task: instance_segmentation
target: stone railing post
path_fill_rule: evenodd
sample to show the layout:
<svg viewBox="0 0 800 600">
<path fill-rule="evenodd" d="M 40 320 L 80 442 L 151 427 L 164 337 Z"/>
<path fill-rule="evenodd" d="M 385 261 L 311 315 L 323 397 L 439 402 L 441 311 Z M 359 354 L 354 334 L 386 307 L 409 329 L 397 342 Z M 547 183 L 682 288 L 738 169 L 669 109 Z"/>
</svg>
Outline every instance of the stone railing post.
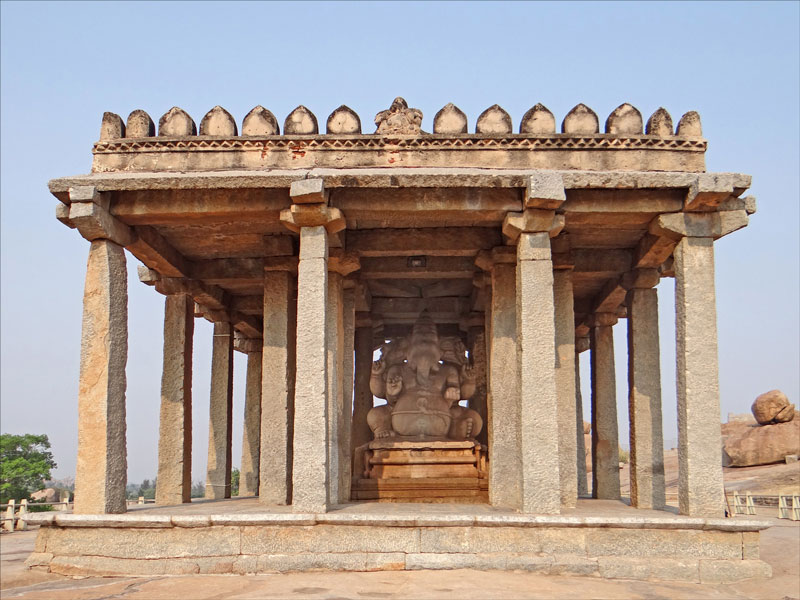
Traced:
<svg viewBox="0 0 800 600">
<path fill-rule="evenodd" d="M 15 499 L 9 499 L 7 503 L 5 514 L 5 518 L 2 525 L 3 530 L 11 532 L 14 531 L 14 528 L 16 516 L 16 506 Z"/>
</svg>

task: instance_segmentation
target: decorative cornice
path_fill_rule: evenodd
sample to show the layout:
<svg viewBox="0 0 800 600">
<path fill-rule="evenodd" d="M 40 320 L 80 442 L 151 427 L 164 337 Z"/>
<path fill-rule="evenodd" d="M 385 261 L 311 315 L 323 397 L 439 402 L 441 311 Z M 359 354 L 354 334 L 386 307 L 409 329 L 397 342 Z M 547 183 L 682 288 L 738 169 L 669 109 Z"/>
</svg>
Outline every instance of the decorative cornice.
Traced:
<svg viewBox="0 0 800 600">
<path fill-rule="evenodd" d="M 583 135 L 558 134 L 544 135 L 513 134 L 497 135 L 479 135 L 473 134 L 443 135 L 386 136 L 380 135 L 327 135 L 290 136 L 252 136 L 226 137 L 206 136 L 127 138 L 98 141 L 93 148 L 93 154 L 147 153 L 152 152 L 257 151 L 286 150 L 297 151 L 312 150 L 359 151 L 392 148 L 435 151 L 440 150 L 606 150 L 661 150 L 704 153 L 707 148 L 707 140 L 700 138 L 661 137 L 653 135 L 621 136 L 605 134 Z"/>
</svg>

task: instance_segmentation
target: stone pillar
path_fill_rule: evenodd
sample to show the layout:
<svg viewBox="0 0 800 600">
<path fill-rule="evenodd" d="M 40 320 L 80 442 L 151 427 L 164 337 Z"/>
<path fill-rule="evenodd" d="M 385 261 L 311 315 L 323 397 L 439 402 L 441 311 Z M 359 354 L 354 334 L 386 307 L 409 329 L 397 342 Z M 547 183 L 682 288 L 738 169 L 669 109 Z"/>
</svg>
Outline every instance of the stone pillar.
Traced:
<svg viewBox="0 0 800 600">
<path fill-rule="evenodd" d="M 339 451 L 339 471 L 340 475 L 339 490 L 339 503 L 350 501 L 350 496 L 352 473 L 351 448 L 354 380 L 354 346 L 355 324 L 355 291 L 353 287 L 348 287 L 343 290 L 343 348 L 342 363 L 343 373 L 342 377 L 343 395 L 342 411 L 340 420 Z"/>
<path fill-rule="evenodd" d="M 577 440 L 573 433 L 575 425 L 574 414 L 576 407 L 575 321 L 573 303 L 572 271 L 568 269 L 561 269 L 553 271 L 553 282 L 556 363 L 555 375 L 557 402 L 560 490 L 562 507 L 576 507 L 578 492 L 578 479 L 577 464 L 575 458 L 577 454 Z"/>
<path fill-rule="evenodd" d="M 548 232 L 524 232 L 520 234 L 517 246 L 517 276 L 516 295 L 517 351 L 520 405 L 523 511 L 527 513 L 557 514 L 560 510 L 559 440 L 558 407 L 555 379 L 555 329 L 553 295 L 553 270 Z"/>
<path fill-rule="evenodd" d="M 613 333 L 612 327 L 617 321 L 616 315 L 611 313 L 595 313 L 592 319 L 591 334 L 592 432 L 592 497 L 600 499 L 620 499 L 618 423 L 617 418 L 616 393 Z"/>
<path fill-rule="evenodd" d="M 172 294 L 165 297 L 163 367 L 161 385 L 161 397 L 157 479 L 155 499 L 157 504 L 171 505 L 191 502 L 192 442 L 192 363 L 194 320 L 194 299 L 186 294 Z"/>
<path fill-rule="evenodd" d="M 674 250 L 676 327 L 679 457 L 679 508 L 681 514 L 693 516 L 720 517 L 724 512 L 723 482 L 722 474 L 716 314 L 713 241 L 711 237 L 683 237 Z"/>
<path fill-rule="evenodd" d="M 586 456 L 583 409 L 581 386 L 580 363 L 580 353 L 589 349 L 589 337 L 580 337 L 575 339 L 575 405 L 577 453 L 577 487 L 579 496 L 588 496 L 588 486 L 586 464 Z"/>
<path fill-rule="evenodd" d="M 127 281 L 126 262 L 123 247 L 107 239 L 96 239 L 91 242 L 85 279 L 78 402 L 78 452 L 76 470 L 75 513 L 85 514 L 100 513 L 124 513 L 126 509 L 126 406 L 125 402 L 127 349 Z"/>
<path fill-rule="evenodd" d="M 627 298 L 629 408 L 630 430 L 630 489 L 631 505 L 638 508 L 661 509 L 666 505 L 665 490 L 661 398 L 660 358 L 657 291 L 645 284 L 654 283 L 649 281 L 628 291 Z M 651 269 L 650 278 L 657 284 L 659 276 L 658 271 Z"/>
<path fill-rule="evenodd" d="M 210 403 L 208 458 L 205 499 L 231 498 L 232 429 L 233 381 L 233 333 L 231 324 L 227 322 L 215 322 L 213 332 Z"/>
<path fill-rule="evenodd" d="M 522 466 L 520 448 L 520 428 L 519 385 L 516 339 L 517 334 L 516 303 L 516 277 L 514 264 L 496 263 L 492 269 L 491 320 L 490 337 L 490 367 L 488 403 L 489 483 L 490 505 L 518 509 L 522 509 Z"/>
<path fill-rule="evenodd" d="M 340 500 L 341 473 L 340 469 L 341 463 L 340 454 L 343 430 L 344 397 L 343 382 L 344 326 L 343 303 L 343 278 L 339 273 L 329 272 L 326 316 L 327 380 L 328 428 L 327 435 L 328 443 L 329 505 L 338 504 Z"/>
<path fill-rule="evenodd" d="M 484 327 L 470 327 L 468 331 L 468 346 L 476 382 L 475 392 L 469 402 L 469 406 L 479 414 L 483 420 L 484 426 L 476 439 L 483 444 L 488 444 L 487 375 L 486 338 Z"/>
<path fill-rule="evenodd" d="M 240 471 L 239 496 L 255 496 L 259 493 L 261 414 L 262 372 L 262 352 L 249 352 L 247 362 L 245 402 L 243 425 L 242 454 Z"/>
<path fill-rule="evenodd" d="M 326 228 L 320 226 L 301 228 L 298 274 L 297 323 L 297 373 L 295 389 L 295 402 L 292 505 L 294 510 L 302 512 L 326 512 L 329 505 L 329 495 L 330 475 L 329 471 L 328 386 L 327 330 L 328 294 L 328 245 Z"/>
<path fill-rule="evenodd" d="M 264 316 L 262 358 L 259 481 L 259 501 L 266 504 L 286 505 L 290 503 L 292 478 L 292 453 L 294 418 L 295 356 L 296 300 L 294 296 L 295 281 L 293 275 L 285 271 L 266 271 L 264 275 Z"/>
<path fill-rule="evenodd" d="M 355 331 L 355 375 L 352 426 L 352 438 L 351 442 L 352 450 L 372 440 L 371 431 L 367 422 L 367 413 L 373 406 L 373 398 L 369 385 L 373 353 L 373 336 L 372 327 L 357 327 Z"/>
</svg>

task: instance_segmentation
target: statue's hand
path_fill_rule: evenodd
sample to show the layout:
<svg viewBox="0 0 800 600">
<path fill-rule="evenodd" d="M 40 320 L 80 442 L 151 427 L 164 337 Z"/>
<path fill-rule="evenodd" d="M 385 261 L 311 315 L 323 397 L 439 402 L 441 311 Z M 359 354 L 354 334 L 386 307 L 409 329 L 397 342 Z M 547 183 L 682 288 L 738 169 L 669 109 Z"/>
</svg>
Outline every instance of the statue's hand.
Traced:
<svg viewBox="0 0 800 600">
<path fill-rule="evenodd" d="M 474 366 L 469 364 L 463 364 L 461 372 L 462 379 L 472 381 L 476 379 L 476 374 Z"/>
<path fill-rule="evenodd" d="M 372 375 L 379 375 L 383 373 L 386 369 L 386 363 L 382 357 L 372 363 Z"/>
<path fill-rule="evenodd" d="M 448 387 L 445 391 L 444 396 L 445 400 L 452 401 L 456 401 L 460 400 L 460 389 L 456 387 Z"/>
</svg>

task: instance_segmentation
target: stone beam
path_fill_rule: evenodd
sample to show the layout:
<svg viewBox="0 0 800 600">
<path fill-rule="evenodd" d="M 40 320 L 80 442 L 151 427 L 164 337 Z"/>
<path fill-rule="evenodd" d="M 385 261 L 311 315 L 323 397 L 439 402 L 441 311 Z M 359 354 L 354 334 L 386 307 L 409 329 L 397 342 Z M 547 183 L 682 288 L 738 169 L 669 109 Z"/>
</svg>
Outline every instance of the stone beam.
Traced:
<svg viewBox="0 0 800 600">
<path fill-rule="evenodd" d="M 602 250 L 592 249 L 574 249 L 569 253 L 574 265 L 574 271 L 578 273 L 585 272 L 620 273 L 628 271 L 631 267 L 632 261 L 632 256 L 631 251 L 622 249 L 606 249 Z"/>
<path fill-rule="evenodd" d="M 161 236 L 155 228 L 150 226 L 139 226 L 133 228 L 137 238 L 127 246 L 128 250 L 141 261 L 149 267 L 168 277 L 191 277 L 194 264 L 188 260 Z"/>
<path fill-rule="evenodd" d="M 470 309 L 470 302 L 468 298 L 462 297 L 411 298 L 389 298 L 375 297 L 372 302 L 372 312 L 391 319 L 402 318 L 417 318 L 422 311 L 427 309 L 429 313 L 436 314 L 445 313 L 455 315 L 462 315 L 468 313 Z"/>
<path fill-rule="evenodd" d="M 474 259 L 470 256 L 432 256 L 426 255 L 424 259 L 424 265 L 418 266 L 406 256 L 362 257 L 360 261 L 361 266 L 360 275 L 361 279 L 449 279 L 469 278 L 475 270 Z"/>
<path fill-rule="evenodd" d="M 642 238 L 633 253 L 633 266 L 637 268 L 651 268 L 660 266 L 665 260 L 671 256 L 677 241 L 669 237 L 654 235 L 650 233 L 646 233 Z"/>
<path fill-rule="evenodd" d="M 437 256 L 473 256 L 480 250 L 488 249 L 502 244 L 497 228 L 477 227 L 449 227 L 445 228 L 358 230 L 347 230 L 347 249 L 358 254 L 362 257 L 378 257 L 423 255 L 428 257 Z"/>
</svg>

